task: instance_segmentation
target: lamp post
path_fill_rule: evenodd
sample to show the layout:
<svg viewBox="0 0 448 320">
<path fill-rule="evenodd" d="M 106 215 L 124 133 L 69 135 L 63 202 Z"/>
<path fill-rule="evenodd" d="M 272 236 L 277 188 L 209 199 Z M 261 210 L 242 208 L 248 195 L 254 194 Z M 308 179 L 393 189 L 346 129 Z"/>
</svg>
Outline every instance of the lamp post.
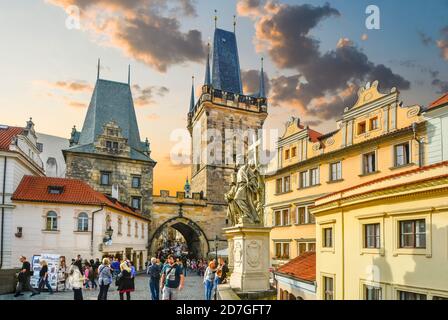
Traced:
<svg viewBox="0 0 448 320">
<path fill-rule="evenodd" d="M 113 231 L 114 231 L 111 227 L 110 225 L 109 228 L 105 231 L 105 235 L 108 236 L 104 238 L 105 241 L 103 242 L 107 243 L 111 241 L 112 239 Z"/>
<path fill-rule="evenodd" d="M 218 249 L 219 239 L 217 235 L 216 234 L 214 242 L 215 246 L 215 257 L 217 265 L 216 266 L 218 265 Z M 217 300 L 217 283 L 214 279 L 214 281 L 216 284 L 214 296 L 214 300 Z M 217 277 L 217 274 L 215 274 L 215 277 Z"/>
</svg>

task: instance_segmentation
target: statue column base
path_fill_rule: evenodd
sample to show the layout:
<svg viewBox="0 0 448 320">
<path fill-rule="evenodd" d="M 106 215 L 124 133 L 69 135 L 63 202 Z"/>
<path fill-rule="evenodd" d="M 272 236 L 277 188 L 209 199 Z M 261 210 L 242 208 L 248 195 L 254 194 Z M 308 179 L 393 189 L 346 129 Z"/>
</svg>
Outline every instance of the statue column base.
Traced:
<svg viewBox="0 0 448 320">
<path fill-rule="evenodd" d="M 233 261 L 233 271 L 230 278 L 230 285 L 232 289 L 242 292 L 250 292 L 265 291 L 270 289 L 269 276 L 269 237 L 271 228 L 258 225 L 241 224 L 233 227 L 223 229 L 228 242 L 233 244 L 233 250 L 229 250 L 229 261 Z"/>
</svg>

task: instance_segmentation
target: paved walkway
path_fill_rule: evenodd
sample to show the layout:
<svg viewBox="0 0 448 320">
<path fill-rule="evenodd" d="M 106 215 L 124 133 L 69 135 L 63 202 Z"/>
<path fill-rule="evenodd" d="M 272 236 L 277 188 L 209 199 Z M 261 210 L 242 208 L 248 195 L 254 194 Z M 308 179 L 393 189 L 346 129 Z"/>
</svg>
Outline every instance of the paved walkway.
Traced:
<svg viewBox="0 0 448 320">
<path fill-rule="evenodd" d="M 186 275 L 184 288 L 179 295 L 179 299 L 186 300 L 204 300 L 204 288 L 202 282 L 202 278 L 196 275 Z M 39 295 L 30 298 L 30 292 L 24 292 L 24 295 L 17 298 L 14 298 L 13 294 L 0 295 L 0 300 L 73 300 L 73 291 L 68 290 L 64 292 L 57 292 L 51 295 L 47 292 L 43 292 Z M 148 280 L 147 275 L 138 275 L 135 282 L 136 290 L 131 295 L 131 300 L 149 300 L 150 298 Z M 97 300 L 99 289 L 90 291 L 88 290 L 83 290 L 83 296 L 85 300 Z M 108 298 L 110 300 L 119 300 L 119 295 L 114 284 L 112 285 L 109 291 Z"/>
</svg>

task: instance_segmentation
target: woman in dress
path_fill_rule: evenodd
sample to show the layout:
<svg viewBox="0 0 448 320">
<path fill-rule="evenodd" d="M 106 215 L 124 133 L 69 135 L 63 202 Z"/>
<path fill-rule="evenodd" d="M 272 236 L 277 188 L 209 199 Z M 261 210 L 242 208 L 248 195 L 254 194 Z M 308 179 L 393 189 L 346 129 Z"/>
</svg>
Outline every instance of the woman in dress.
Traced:
<svg viewBox="0 0 448 320">
<path fill-rule="evenodd" d="M 124 294 L 126 294 L 126 296 L 127 300 L 131 300 L 131 292 L 133 292 L 135 288 L 134 287 L 134 281 L 133 281 L 131 273 L 131 269 L 126 261 L 124 261 L 120 266 L 121 271 L 116 281 L 116 285 L 118 286 L 119 296 L 120 294 L 120 300 L 124 300 Z"/>
</svg>

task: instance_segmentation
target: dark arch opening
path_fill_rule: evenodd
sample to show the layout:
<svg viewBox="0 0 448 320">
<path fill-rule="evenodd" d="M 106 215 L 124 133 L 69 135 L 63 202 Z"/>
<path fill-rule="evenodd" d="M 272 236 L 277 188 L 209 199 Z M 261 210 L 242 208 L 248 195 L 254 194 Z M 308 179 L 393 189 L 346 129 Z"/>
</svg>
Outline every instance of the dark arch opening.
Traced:
<svg viewBox="0 0 448 320">
<path fill-rule="evenodd" d="M 150 254 L 155 255 L 158 249 L 157 245 L 157 241 L 160 237 L 165 229 L 170 228 L 178 231 L 182 236 L 184 238 L 188 248 L 189 253 L 193 256 L 198 258 L 202 257 L 206 257 L 209 250 L 209 246 L 208 241 L 205 234 L 199 226 L 193 221 L 187 218 L 183 217 L 176 217 L 166 221 L 160 226 L 158 228 L 152 237 L 150 241 Z"/>
</svg>

